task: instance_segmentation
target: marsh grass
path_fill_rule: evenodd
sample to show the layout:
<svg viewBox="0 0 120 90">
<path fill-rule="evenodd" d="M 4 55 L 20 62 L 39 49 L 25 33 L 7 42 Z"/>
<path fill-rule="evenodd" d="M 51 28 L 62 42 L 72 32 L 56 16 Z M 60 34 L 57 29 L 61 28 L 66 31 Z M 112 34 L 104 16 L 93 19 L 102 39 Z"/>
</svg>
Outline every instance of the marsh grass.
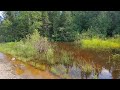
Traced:
<svg viewBox="0 0 120 90">
<path fill-rule="evenodd" d="M 85 65 L 81 65 L 81 70 L 87 74 L 90 74 L 93 70 L 93 68 L 91 64 L 87 63 L 83 64 Z"/>
<path fill-rule="evenodd" d="M 87 48 L 100 49 L 98 50 L 103 49 L 115 49 L 120 48 L 120 42 L 115 41 L 117 40 L 112 40 L 108 39 L 108 40 L 94 39 L 88 40 L 90 39 L 85 39 L 87 40 L 81 40 L 82 46 L 83 48 Z"/>
<path fill-rule="evenodd" d="M 95 65 L 91 62 L 90 61 L 88 62 L 84 60 L 77 60 L 77 66 L 80 67 L 81 71 L 87 75 L 91 74 L 92 71 L 94 71 Z"/>
<path fill-rule="evenodd" d="M 61 50 L 61 54 L 60 61 L 59 62 L 64 65 L 71 65 L 73 61 L 73 56 L 72 55 L 73 53 L 72 52 L 68 52 L 64 50 Z"/>
<path fill-rule="evenodd" d="M 113 54 L 111 57 L 112 60 L 115 61 L 120 61 L 120 54 Z"/>
<path fill-rule="evenodd" d="M 92 49 L 97 50 L 102 50 L 100 51 L 109 50 L 120 49 L 120 37 L 114 38 L 106 38 L 102 39 L 95 37 L 97 38 L 86 38 L 76 41 L 75 43 L 81 47 L 82 48 Z"/>
</svg>

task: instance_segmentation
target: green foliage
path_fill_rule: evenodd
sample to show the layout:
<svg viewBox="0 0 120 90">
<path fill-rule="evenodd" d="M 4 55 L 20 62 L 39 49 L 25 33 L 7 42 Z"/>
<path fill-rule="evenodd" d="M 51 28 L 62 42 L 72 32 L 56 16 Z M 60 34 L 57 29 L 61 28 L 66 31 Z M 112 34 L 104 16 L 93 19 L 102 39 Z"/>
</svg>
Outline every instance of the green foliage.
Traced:
<svg viewBox="0 0 120 90">
<path fill-rule="evenodd" d="M 72 55 L 73 54 L 64 50 L 61 50 L 61 57 L 59 62 L 62 64 L 67 65 L 71 65 L 73 59 Z"/>
<path fill-rule="evenodd" d="M 114 49 L 119 49 L 120 47 L 120 41 L 119 43 L 120 38 L 115 39 L 113 38 L 107 39 L 93 38 L 91 39 L 83 39 L 79 41 L 78 42 L 82 43 L 80 45 L 84 48 L 90 48 L 100 50 L 106 50 L 109 49 L 107 50 Z"/>
<path fill-rule="evenodd" d="M 120 54 L 116 54 L 112 55 L 112 58 L 111 59 L 115 61 L 120 61 Z"/>
<path fill-rule="evenodd" d="M 82 69 L 80 70 L 86 74 L 90 74 L 94 69 L 91 63 L 87 62 L 83 60 L 78 60 L 78 66 Z"/>
<path fill-rule="evenodd" d="M 120 25 L 119 27 L 120 20 L 120 16 L 119 18 L 120 12 L 118 11 L 119 12 L 113 11 L 4 11 L 4 15 L 3 13 L 4 20 L 0 22 L 0 38 L 2 42 L 18 41 L 25 37 L 26 35 L 31 34 L 32 34 L 34 29 L 38 29 L 38 30 L 42 36 L 47 37 L 48 37 L 48 40 L 55 41 L 74 41 L 76 40 L 78 36 L 77 35 L 82 33 L 83 34 L 82 37 L 86 37 L 86 35 L 90 37 L 94 37 L 95 36 L 103 38 L 107 37 L 111 37 L 117 34 L 119 35 L 120 33 Z"/>
<path fill-rule="evenodd" d="M 41 12 L 35 11 L 10 11 L 10 12 L 8 11 L 3 12 L 5 13 L 4 16 L 5 17 L 2 23 L 1 22 L 1 27 L 0 27 L 2 32 L 4 33 L 0 33 L 3 35 L 4 34 L 5 41 L 14 41 L 19 40 L 25 37 L 26 35 L 31 34 L 32 34 L 34 29 L 40 29 L 40 28 L 42 24 L 41 20 L 40 22 L 41 16 Z M 10 23 L 10 25 L 8 24 Z M 8 22 L 9 20 L 9 23 Z"/>
<path fill-rule="evenodd" d="M 47 50 L 46 55 L 47 62 L 51 64 L 55 64 L 54 57 L 54 53 L 53 48 L 52 50 L 51 48 Z"/>
</svg>

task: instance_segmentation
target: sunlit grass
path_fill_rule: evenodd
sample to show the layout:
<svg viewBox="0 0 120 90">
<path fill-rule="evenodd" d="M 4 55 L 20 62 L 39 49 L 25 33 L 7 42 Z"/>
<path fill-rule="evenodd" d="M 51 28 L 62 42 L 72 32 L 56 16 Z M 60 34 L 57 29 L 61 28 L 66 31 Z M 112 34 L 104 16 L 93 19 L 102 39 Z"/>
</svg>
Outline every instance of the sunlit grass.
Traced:
<svg viewBox="0 0 120 90">
<path fill-rule="evenodd" d="M 85 65 L 81 65 L 81 70 L 87 74 L 90 74 L 93 70 L 93 68 L 91 64 L 87 63 L 83 64 Z"/>
<path fill-rule="evenodd" d="M 102 40 L 104 39 L 97 38 L 94 38 L 90 39 L 84 39 L 80 40 L 81 44 L 82 49 L 83 48 L 87 48 L 100 50 L 111 49 L 120 49 L 120 38 L 113 39 L 115 38 L 108 39 Z"/>
</svg>

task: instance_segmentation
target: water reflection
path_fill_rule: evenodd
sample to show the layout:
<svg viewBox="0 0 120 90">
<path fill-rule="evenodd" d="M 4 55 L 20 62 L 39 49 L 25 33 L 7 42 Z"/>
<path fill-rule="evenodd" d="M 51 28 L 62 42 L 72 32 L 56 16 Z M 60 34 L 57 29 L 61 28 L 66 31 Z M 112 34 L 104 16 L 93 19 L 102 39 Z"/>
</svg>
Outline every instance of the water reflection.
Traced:
<svg viewBox="0 0 120 90">
<path fill-rule="evenodd" d="M 98 77 L 100 78 L 98 79 L 112 79 L 112 75 L 111 72 L 108 72 L 110 71 L 104 68 L 102 68 L 102 69 Z"/>
</svg>

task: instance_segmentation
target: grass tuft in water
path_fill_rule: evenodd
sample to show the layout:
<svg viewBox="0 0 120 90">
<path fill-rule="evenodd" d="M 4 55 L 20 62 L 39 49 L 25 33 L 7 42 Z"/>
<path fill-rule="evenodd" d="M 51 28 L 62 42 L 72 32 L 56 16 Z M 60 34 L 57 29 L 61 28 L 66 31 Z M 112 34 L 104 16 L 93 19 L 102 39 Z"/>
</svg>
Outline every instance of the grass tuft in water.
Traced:
<svg viewBox="0 0 120 90">
<path fill-rule="evenodd" d="M 70 52 L 64 51 L 66 50 L 61 50 L 61 52 L 60 63 L 64 65 L 71 65 L 73 61 L 72 53 Z"/>
<path fill-rule="evenodd" d="M 120 54 L 116 54 L 112 55 L 112 58 L 111 59 L 115 61 L 120 61 Z"/>
</svg>

